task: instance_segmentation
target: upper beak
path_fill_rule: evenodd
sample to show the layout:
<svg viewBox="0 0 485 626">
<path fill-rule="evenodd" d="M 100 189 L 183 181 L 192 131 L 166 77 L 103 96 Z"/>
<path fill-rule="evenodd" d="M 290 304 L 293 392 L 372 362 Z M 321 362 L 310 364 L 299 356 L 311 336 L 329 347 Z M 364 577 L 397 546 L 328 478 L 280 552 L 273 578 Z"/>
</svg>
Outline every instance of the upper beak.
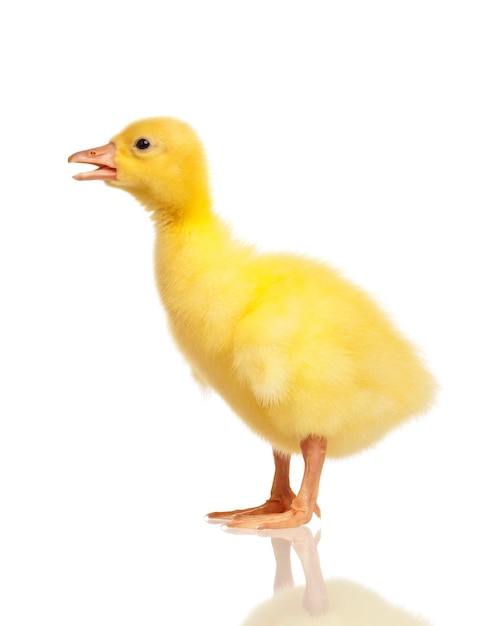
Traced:
<svg viewBox="0 0 485 626">
<path fill-rule="evenodd" d="M 74 153 L 68 159 L 68 163 L 85 163 L 99 166 L 96 170 L 84 172 L 74 175 L 73 178 L 77 180 L 115 180 L 117 172 L 115 163 L 116 145 L 111 142 L 103 146 Z"/>
</svg>

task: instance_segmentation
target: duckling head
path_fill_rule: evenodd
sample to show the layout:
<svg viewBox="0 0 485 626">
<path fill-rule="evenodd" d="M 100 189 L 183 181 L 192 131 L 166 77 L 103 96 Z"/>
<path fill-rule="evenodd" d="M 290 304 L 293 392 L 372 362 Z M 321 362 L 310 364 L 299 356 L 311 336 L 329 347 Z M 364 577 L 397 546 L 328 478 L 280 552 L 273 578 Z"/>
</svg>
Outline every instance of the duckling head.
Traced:
<svg viewBox="0 0 485 626">
<path fill-rule="evenodd" d="M 78 180 L 102 180 L 110 186 L 122 189 L 129 192 L 148 210 L 172 220 L 197 215 L 206 215 L 210 210 L 210 199 L 207 168 L 203 147 L 193 129 L 183 121 L 169 117 L 155 117 L 134 122 L 112 138 L 110 142 L 103 146 L 75 153 L 69 157 L 69 162 L 96 164 L 98 169 L 88 172 L 83 172 L 73 177 Z"/>
</svg>

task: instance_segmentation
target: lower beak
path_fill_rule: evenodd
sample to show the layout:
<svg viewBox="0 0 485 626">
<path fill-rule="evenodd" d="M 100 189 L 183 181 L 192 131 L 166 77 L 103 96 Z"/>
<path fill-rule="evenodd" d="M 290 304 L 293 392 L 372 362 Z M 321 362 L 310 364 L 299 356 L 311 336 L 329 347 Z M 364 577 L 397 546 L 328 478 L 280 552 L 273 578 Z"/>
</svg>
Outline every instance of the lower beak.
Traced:
<svg viewBox="0 0 485 626">
<path fill-rule="evenodd" d="M 112 142 L 103 146 L 74 153 L 68 159 L 68 163 L 81 163 L 95 165 L 99 168 L 92 171 L 83 172 L 75 175 L 72 177 L 77 180 L 115 180 L 117 172 L 115 163 L 116 145 Z"/>
</svg>

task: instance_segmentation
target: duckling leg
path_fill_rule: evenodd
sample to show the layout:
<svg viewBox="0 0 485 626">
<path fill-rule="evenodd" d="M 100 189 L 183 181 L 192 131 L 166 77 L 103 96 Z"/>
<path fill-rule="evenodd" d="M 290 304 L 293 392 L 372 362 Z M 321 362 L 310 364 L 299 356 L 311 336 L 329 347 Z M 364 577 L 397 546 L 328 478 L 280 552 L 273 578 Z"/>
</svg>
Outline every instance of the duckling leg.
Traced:
<svg viewBox="0 0 485 626">
<path fill-rule="evenodd" d="M 211 521 L 224 521 L 243 518 L 244 516 L 251 515 L 277 514 L 289 510 L 296 496 L 290 487 L 289 478 L 290 456 L 273 450 L 275 469 L 274 479 L 272 485 L 270 499 L 260 506 L 223 512 L 214 512 L 207 515 L 207 519 Z"/>
<path fill-rule="evenodd" d="M 226 525 L 231 528 L 255 528 L 259 530 L 297 527 L 309 522 L 314 512 L 320 513 L 317 502 L 320 478 L 326 453 L 327 441 L 324 437 L 310 436 L 301 443 L 301 448 L 305 465 L 301 488 L 298 494 L 293 500 L 290 507 L 284 512 L 257 514 L 250 512 L 246 513 L 241 517 L 237 516 Z"/>
</svg>

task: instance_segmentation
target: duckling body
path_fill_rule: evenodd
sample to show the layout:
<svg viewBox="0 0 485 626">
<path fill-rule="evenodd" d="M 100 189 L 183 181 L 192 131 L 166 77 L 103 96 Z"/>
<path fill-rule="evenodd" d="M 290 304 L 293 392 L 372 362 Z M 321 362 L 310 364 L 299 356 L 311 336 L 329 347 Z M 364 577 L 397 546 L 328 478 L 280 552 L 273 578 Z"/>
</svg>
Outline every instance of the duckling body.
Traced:
<svg viewBox="0 0 485 626">
<path fill-rule="evenodd" d="M 214 222 L 197 230 L 174 234 L 169 227 L 158 233 L 156 245 L 157 281 L 174 338 L 193 368 L 197 377 L 216 390 L 250 427 L 282 453 L 300 452 L 300 442 L 309 434 L 327 437 L 327 456 L 341 456 L 356 452 L 373 443 L 399 422 L 420 410 L 428 400 L 432 383 L 410 345 L 392 327 L 387 318 L 367 295 L 327 266 L 299 256 L 279 254 L 258 254 L 251 248 L 236 243 L 220 223 Z"/>
<path fill-rule="evenodd" d="M 409 417 L 425 410 L 432 400 L 435 383 L 411 345 L 367 294 L 324 263 L 295 254 L 263 254 L 233 237 L 229 228 L 212 212 L 205 159 L 200 142 L 188 125 L 172 118 L 150 118 L 130 125 L 104 147 L 73 154 L 69 161 L 99 164 L 100 169 L 75 176 L 82 180 L 99 179 L 130 192 L 150 211 L 155 227 L 155 272 L 159 292 L 173 337 L 199 380 L 218 392 L 249 427 L 272 444 L 275 462 L 275 477 L 270 500 L 261 507 L 210 514 L 213 519 L 230 520 L 230 525 L 271 528 L 296 526 L 307 521 L 318 508 L 316 501 L 320 474 L 325 456 L 343 456 L 364 449 Z M 305 475 L 298 497 L 290 490 L 288 476 L 289 454 L 302 451 L 305 459 Z"/>
</svg>

